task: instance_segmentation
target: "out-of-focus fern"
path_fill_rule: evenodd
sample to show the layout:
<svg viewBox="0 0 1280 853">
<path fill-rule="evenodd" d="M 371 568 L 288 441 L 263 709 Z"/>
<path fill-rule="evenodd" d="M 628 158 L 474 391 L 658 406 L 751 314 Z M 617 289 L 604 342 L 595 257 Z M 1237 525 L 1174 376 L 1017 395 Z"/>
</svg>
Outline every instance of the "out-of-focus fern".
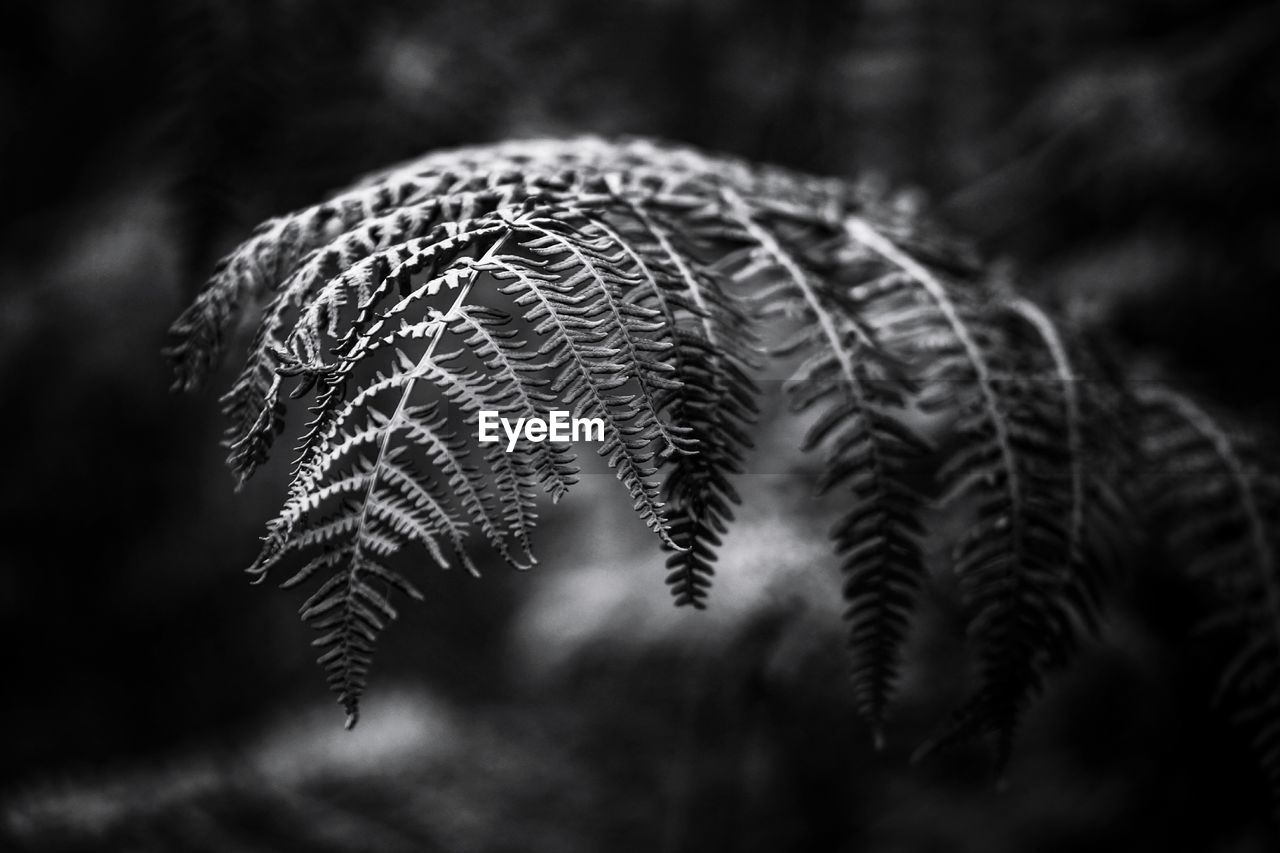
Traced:
<svg viewBox="0 0 1280 853">
<path fill-rule="evenodd" d="M 917 596 L 928 579 L 923 553 L 928 513 L 939 503 L 968 522 L 952 560 L 979 666 L 977 690 L 927 747 L 992 734 L 1002 761 L 1029 701 L 1098 622 L 1104 589 L 1132 526 L 1124 496 L 1142 459 L 1117 425 L 1129 405 L 1124 383 L 1096 369 L 1095 354 L 1034 305 L 992 282 L 970 256 L 894 201 L 874 198 L 857 186 L 641 140 L 586 139 L 509 143 L 433 154 L 366 179 L 320 205 L 268 222 L 225 261 L 173 329 L 178 388 L 195 388 L 210 372 L 246 305 L 264 305 L 244 368 L 225 398 L 230 466 L 242 480 L 267 458 L 288 412 L 284 385 L 312 399 L 289 494 L 251 571 L 261 580 L 283 560 L 297 565 L 285 586 L 319 580 L 302 614 L 320 633 L 321 662 L 353 725 L 377 636 L 395 614 L 390 590 L 420 596 L 389 558 L 414 542 L 436 562 L 476 568 L 466 542 L 474 529 L 512 566 L 530 565 L 538 493 L 562 497 L 575 481 L 572 448 L 544 442 L 485 449 L 475 430 L 481 409 L 529 419 L 559 408 L 606 424 L 599 452 L 615 469 L 639 516 L 668 551 L 668 580 L 677 604 L 705 607 L 720 538 L 729 527 L 757 406 L 754 376 L 768 358 L 791 365 L 788 395 L 811 422 L 803 446 L 822 454 L 819 489 L 843 497 L 844 511 L 831 534 L 842 573 L 856 703 L 879 739 L 887 717 Z M 1236 501 L 1213 505 L 1242 530 L 1229 553 L 1197 545 L 1190 552 L 1250 567 L 1252 588 L 1268 592 L 1239 613 L 1275 639 L 1274 573 L 1272 495 L 1198 416 L 1185 419 Z M 1276 762 L 1274 662 L 1252 638 L 1228 681 L 1265 699 L 1258 745 L 1273 768 Z"/>
<path fill-rule="evenodd" d="M 1142 383 L 1138 397 L 1146 416 L 1143 433 L 1152 476 L 1149 482 L 1150 510 L 1170 533 L 1168 555 L 1208 593 L 1202 630 L 1213 639 L 1212 648 L 1227 655 L 1216 663 L 1222 667 L 1217 696 L 1220 706 L 1247 732 L 1280 814 L 1280 562 L 1280 480 L 1271 463 L 1275 454 L 1265 454 L 1250 433 L 1213 415 L 1187 395 L 1153 383 Z"/>
</svg>

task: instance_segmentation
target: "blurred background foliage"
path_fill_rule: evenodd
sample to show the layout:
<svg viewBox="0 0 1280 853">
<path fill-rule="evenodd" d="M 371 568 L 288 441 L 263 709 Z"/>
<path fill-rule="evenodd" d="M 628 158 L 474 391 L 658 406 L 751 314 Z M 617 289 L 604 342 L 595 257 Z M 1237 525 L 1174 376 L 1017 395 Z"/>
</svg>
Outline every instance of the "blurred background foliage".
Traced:
<svg viewBox="0 0 1280 853">
<path fill-rule="evenodd" d="M 216 396 L 173 398 L 160 352 L 166 327 L 218 258 L 263 218 L 313 201 L 362 172 L 429 149 L 520 136 L 589 132 L 656 135 L 787 166 L 917 189 L 922 204 L 1017 267 L 1021 287 L 1093 324 L 1120 347 L 1165 359 L 1205 393 L 1278 426 L 1273 326 L 1280 313 L 1280 4 L 1195 0 L 842 0 L 638 0 L 634 3 L 380 0 L 8 0 L 0 10 L 0 386 L 6 454 L 0 482 L 0 639 L 5 700 L 0 707 L 0 835 L 51 850 L 97 839 L 109 849 L 229 848 L 249 837 L 295 840 L 299 849 L 433 849 L 589 849 L 622 837 L 622 849 L 1265 849 L 1269 835 L 1245 751 L 1207 703 L 1214 676 L 1186 645 L 1187 595 L 1150 566 L 1115 605 L 1107 639 L 1055 685 L 1030 722 L 1002 793 L 976 751 L 910 767 L 908 754 L 960 690 L 946 598 L 938 596 L 907 676 L 900 724 L 885 754 L 874 754 L 844 695 L 833 569 L 804 489 L 808 462 L 787 455 L 795 427 L 766 424 L 743 534 L 730 542 L 710 614 L 674 612 L 663 592 L 659 556 L 606 474 L 586 476 L 576 498 L 547 514 L 536 572 L 442 573 L 384 640 L 361 730 L 343 734 L 287 594 L 251 588 L 240 575 L 284 486 L 285 453 L 239 496 L 221 466 Z"/>
</svg>

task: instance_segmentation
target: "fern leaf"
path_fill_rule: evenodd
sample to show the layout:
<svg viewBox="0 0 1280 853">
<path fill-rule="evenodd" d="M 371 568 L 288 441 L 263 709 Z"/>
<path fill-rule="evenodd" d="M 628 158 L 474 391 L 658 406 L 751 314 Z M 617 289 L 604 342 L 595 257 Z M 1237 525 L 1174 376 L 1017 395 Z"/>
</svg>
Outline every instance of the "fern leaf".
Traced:
<svg viewBox="0 0 1280 853">
<path fill-rule="evenodd" d="M 915 594 L 925 571 L 919 543 L 921 499 L 904 481 L 907 467 L 928 445 L 902 421 L 902 408 L 913 386 L 898 376 L 898 367 L 884 350 L 864 316 L 871 310 L 870 302 L 839 304 L 811 271 L 779 239 L 756 223 L 741 200 L 729 197 L 740 225 L 762 252 L 764 265 L 780 272 L 782 282 L 760 295 L 767 316 L 788 318 L 799 325 L 799 333 L 773 349 L 775 355 L 801 354 L 804 359 L 786 386 L 797 411 L 818 407 L 820 415 L 803 440 L 803 450 L 824 447 L 825 472 L 817 485 L 821 493 L 840 487 L 848 491 L 851 506 L 832 531 L 843 574 L 853 681 L 858 706 L 879 745 Z"/>
<path fill-rule="evenodd" d="M 1227 426 L 1186 395 L 1153 383 L 1144 383 L 1139 398 L 1146 412 L 1145 453 L 1151 476 L 1150 495 L 1155 511 L 1170 532 L 1169 554 L 1183 561 L 1183 570 L 1211 594 L 1213 605 L 1204 629 L 1231 650 L 1223 664 L 1217 699 L 1249 737 L 1272 795 L 1273 809 L 1280 816 L 1280 561 L 1280 476 L 1266 463 L 1273 458 L 1237 428 Z"/>
<path fill-rule="evenodd" d="M 998 765 L 1006 763 L 1012 738 L 1030 697 L 1041 691 L 1046 666 L 1064 663 L 1074 651 L 1078 623 L 1091 624 L 1096 617 L 1096 601 L 1073 594 L 1062 584 L 1076 575 L 1092 577 L 1104 569 L 1085 562 L 1077 524 L 1085 513 L 1080 419 L 1075 376 L 1053 325 L 1028 303 L 1021 308 L 1039 335 L 1038 347 L 1018 346 L 1009 336 L 1007 322 L 974 304 L 972 291 L 961 291 L 863 221 L 852 217 L 848 224 L 850 239 L 904 275 L 880 279 L 881 300 L 905 291 L 881 322 L 882 333 L 908 352 L 923 342 L 927 359 L 923 405 L 955 411 L 955 428 L 967 440 L 940 465 L 937 476 L 946 503 L 972 512 L 970 527 L 954 548 L 954 564 L 969 611 L 969 631 L 977 640 L 982 664 L 979 691 L 942 732 L 922 748 L 921 755 L 974 734 L 989 732 L 995 736 Z M 1035 353 L 1049 357 L 1051 370 L 1046 378 L 1036 366 Z"/>
<path fill-rule="evenodd" d="M 656 311 L 663 321 L 662 335 L 672 344 L 671 361 L 683 383 L 667 389 L 660 407 L 688 431 L 678 453 L 671 456 L 663 493 L 672 522 L 671 539 L 679 548 L 669 549 L 667 583 L 677 606 L 705 608 L 718 546 L 741 499 L 730 478 L 742 472 L 743 456 L 752 444 L 746 430 L 755 421 L 757 389 L 745 372 L 755 361 L 758 344 L 740 302 L 725 292 L 719 277 L 680 236 L 680 228 L 667 222 L 667 216 L 626 195 L 614 180 L 608 184 L 625 215 L 615 227 L 601 218 L 595 222 L 628 256 L 645 286 L 631 290 L 627 297 Z"/>
</svg>

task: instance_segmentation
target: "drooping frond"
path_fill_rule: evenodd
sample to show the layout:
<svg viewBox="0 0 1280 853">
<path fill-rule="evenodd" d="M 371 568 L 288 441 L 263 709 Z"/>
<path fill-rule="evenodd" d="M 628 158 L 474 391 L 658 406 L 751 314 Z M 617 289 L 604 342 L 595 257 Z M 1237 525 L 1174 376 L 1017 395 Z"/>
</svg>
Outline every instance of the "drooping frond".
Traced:
<svg viewBox="0 0 1280 853">
<path fill-rule="evenodd" d="M 1047 671 L 1065 665 L 1077 649 L 1081 634 L 1096 632 L 1103 583 L 1118 569 L 1118 545 L 1129 532 L 1122 528 L 1127 514 L 1118 493 L 1120 449 L 1103 428 L 1117 404 L 1113 385 L 1082 372 L 1055 323 L 1031 301 L 1014 297 L 999 327 L 987 328 L 991 423 L 1003 417 L 1003 431 L 990 433 L 1001 447 L 983 449 L 980 439 L 959 450 L 944 464 L 941 475 L 952 497 L 972 500 L 974 522 L 956 547 L 956 566 L 974 611 L 970 628 L 980 640 L 982 682 L 977 693 L 927 750 L 976 732 L 992 731 L 997 738 L 999 764 L 1007 761 L 1012 735 L 1030 699 L 1041 692 Z M 962 430 L 978 439 L 982 434 L 983 424 L 962 415 Z"/>
<path fill-rule="evenodd" d="M 796 253 L 759 228 L 744 205 L 735 205 L 743 227 L 760 245 L 754 270 L 776 270 L 772 283 L 759 297 L 766 316 L 796 328 L 773 349 L 773 355 L 801 357 L 786 387 L 796 411 L 815 409 L 820 413 L 803 440 L 804 450 L 823 448 L 825 470 L 817 485 L 820 492 L 838 491 L 848 496 L 849 507 L 831 532 L 841 560 L 854 685 L 859 709 L 872 726 L 879 743 L 915 593 L 923 577 L 921 499 L 905 480 L 906 466 L 928 446 L 903 420 L 903 410 L 916 384 L 905 376 L 906 367 L 885 351 L 874 330 L 863 318 L 883 294 L 876 286 L 855 285 L 845 294 L 827 286 L 799 260 Z"/>
<path fill-rule="evenodd" d="M 1070 347 L 1046 316 L 1027 306 L 1011 312 L 968 258 L 905 214 L 854 186 L 640 139 L 514 142 L 433 154 L 371 177 L 326 202 L 268 223 L 227 259 L 174 328 L 178 385 L 192 388 L 208 373 L 248 304 L 264 306 L 243 369 L 225 400 L 231 468 L 243 480 L 268 457 L 294 399 L 309 399 L 289 491 L 251 571 L 261 579 L 284 561 L 296 566 L 286 584 L 319 583 L 302 616 L 316 627 L 330 684 L 354 720 L 377 634 L 394 615 L 391 588 L 413 596 L 406 547 L 415 544 L 437 564 L 481 565 L 468 546 L 473 534 L 509 564 L 530 565 L 538 493 L 564 496 L 576 477 L 571 447 L 551 441 L 480 442 L 481 412 L 527 423 L 561 410 L 604 427 L 596 449 L 615 471 L 639 518 L 667 549 L 667 581 L 678 605 L 706 606 L 720 540 L 732 520 L 757 408 L 756 372 L 766 358 L 787 360 L 791 406 L 812 421 L 804 441 L 824 462 L 818 489 L 842 501 L 832 537 L 841 570 L 857 706 L 879 736 L 894 690 L 918 592 L 923 587 L 927 472 L 933 467 L 954 511 L 972 514 L 971 534 L 957 544 L 955 564 L 983 667 L 975 705 L 957 719 L 955 734 L 994 730 L 1005 744 L 1049 664 L 1068 657 L 1078 626 L 1096 619 L 1106 560 L 1094 531 L 1120 511 L 1098 496 L 1111 494 L 1110 468 L 1092 464 L 1102 443 L 1092 424 L 1106 402 L 1083 389 Z M 924 437 L 921 424 L 943 422 L 942 435 Z"/>
<path fill-rule="evenodd" d="M 343 580 L 325 587 L 327 607 L 303 611 L 309 620 L 323 615 L 325 665 L 344 705 L 354 714 L 375 632 L 389 616 L 382 607 L 377 625 L 360 609 L 359 580 L 373 571 L 391 574 L 390 558 L 413 541 L 438 561 L 474 565 L 464 541 L 475 530 L 509 563 L 528 564 L 538 491 L 562 497 L 575 478 L 570 449 L 549 443 L 477 447 L 479 413 L 532 421 L 558 408 L 605 424 L 598 451 L 616 471 L 640 517 L 671 550 L 671 583 L 678 602 L 702 605 L 715 547 L 738 497 L 729 479 L 741 466 L 755 405 L 750 377 L 755 334 L 720 262 L 759 239 L 736 228 L 720 199 L 731 188 L 759 222 L 760 234 L 829 221 L 841 191 L 831 185 L 642 141 L 616 145 L 588 139 L 575 144 L 532 142 L 435 154 L 365 181 L 325 203 L 268 223 L 224 262 L 194 304 L 173 327 L 180 386 L 193 387 L 210 370 L 246 303 L 266 302 L 244 369 L 225 399 L 231 467 L 243 480 L 267 457 L 285 421 L 289 397 L 311 397 L 288 499 L 272 523 L 253 572 L 262 578 L 283 558 L 305 560 L 298 584 L 321 570 Z"/>
<path fill-rule="evenodd" d="M 960 439 L 936 470 L 943 503 L 965 514 L 970 526 L 954 547 L 953 559 L 981 663 L 981 683 L 976 694 L 941 734 L 923 748 L 925 752 L 962 738 L 989 732 L 996 737 L 998 764 L 1007 760 L 1013 734 L 1030 698 L 1040 692 L 1046 667 L 1064 663 L 1075 649 L 1078 626 L 1093 623 L 1099 606 L 1096 579 L 1104 573 L 1102 550 L 1086 539 L 1083 521 L 1087 508 L 1080 385 L 1054 324 L 1030 303 L 1022 302 L 1013 317 L 984 283 L 951 276 L 942 266 L 914 258 L 865 220 L 855 217 L 846 224 L 851 237 L 883 270 L 871 289 L 882 308 L 876 323 L 881 340 L 918 367 L 921 391 L 915 401 L 922 409 L 947 412 Z M 1034 333 L 1029 339 L 1010 326 L 1015 316 L 1029 323 Z"/>
<path fill-rule="evenodd" d="M 755 365 L 758 342 L 748 322 L 745 306 L 722 286 L 720 274 L 706 259 L 717 255 L 705 241 L 691 240 L 682 228 L 659 210 L 651 211 L 618 193 L 623 213 L 613 227 L 601 221 L 601 227 L 612 230 L 617 244 L 624 247 L 644 285 L 632 291 L 635 302 L 655 311 L 672 346 L 672 363 L 682 381 L 665 388 L 662 407 L 687 431 L 687 447 L 696 451 L 674 454 L 668 460 L 669 470 L 662 489 L 672 527 L 667 582 L 677 604 L 705 608 L 718 547 L 740 497 L 730 478 L 743 471 L 744 453 L 752 446 L 748 431 L 756 416 L 756 386 L 746 373 Z"/>
<path fill-rule="evenodd" d="M 1218 700 L 1248 735 L 1270 788 L 1276 813 L 1280 815 L 1280 560 L 1280 478 L 1273 466 L 1274 453 L 1266 453 L 1249 434 L 1212 416 L 1190 397 L 1155 383 L 1143 382 L 1139 395 L 1145 414 L 1143 436 L 1150 475 L 1148 496 L 1154 514 L 1169 533 L 1167 555 L 1210 594 L 1203 628 L 1229 650 L 1221 664 Z"/>
</svg>

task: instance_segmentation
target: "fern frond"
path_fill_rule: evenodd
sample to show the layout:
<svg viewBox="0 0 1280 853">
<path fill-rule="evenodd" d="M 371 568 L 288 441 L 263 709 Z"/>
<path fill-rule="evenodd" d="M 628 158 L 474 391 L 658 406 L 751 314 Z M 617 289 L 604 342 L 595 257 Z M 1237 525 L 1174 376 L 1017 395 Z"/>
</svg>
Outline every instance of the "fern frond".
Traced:
<svg viewBox="0 0 1280 853">
<path fill-rule="evenodd" d="M 755 421 L 757 388 L 746 372 L 756 364 L 759 342 L 750 327 L 745 304 L 725 290 L 715 269 L 700 252 L 708 246 L 692 244 L 662 210 L 650 209 L 624 193 L 615 180 L 607 182 L 623 214 L 615 225 L 601 218 L 597 223 L 628 256 L 643 284 L 627 295 L 632 301 L 656 311 L 663 323 L 659 333 L 672 344 L 671 362 L 682 382 L 662 390 L 660 407 L 685 429 L 686 437 L 667 461 L 670 469 L 662 489 L 672 523 L 671 540 L 676 545 L 667 561 L 667 583 L 677 605 L 705 608 L 718 548 L 740 498 L 730 478 L 742 472 L 744 455 L 752 444 L 747 431 Z"/>
<path fill-rule="evenodd" d="M 544 442 L 483 448 L 475 431 L 480 410 L 528 420 L 559 408 L 605 424 L 601 453 L 626 489 L 637 515 L 667 549 L 668 582 L 678 605 L 705 606 L 720 540 L 731 521 L 758 401 L 753 375 L 764 357 L 795 359 L 787 390 L 793 407 L 814 417 L 803 445 L 823 454 L 819 489 L 846 498 L 832 538 L 841 565 L 857 706 L 880 737 L 917 595 L 926 578 L 922 553 L 924 500 L 910 483 L 932 452 L 913 425 L 921 412 L 944 411 L 963 441 L 942 464 L 941 482 L 955 504 L 975 513 L 974 535 L 959 544 L 956 563 L 984 666 L 978 709 L 959 728 L 990 727 L 1007 740 L 1049 660 L 1068 656 L 1073 622 L 1096 618 L 1099 552 L 1087 534 L 1095 516 L 1113 512 L 1098 502 L 1086 459 L 1096 439 L 1064 345 L 1047 319 L 1024 311 L 1040 339 L 1023 341 L 973 267 L 852 185 L 646 140 L 523 141 L 436 153 L 375 175 L 320 205 L 271 221 L 226 260 L 174 329 L 178 385 L 189 388 L 210 370 L 246 302 L 266 303 L 244 367 L 225 400 L 231 467 L 244 480 L 269 454 L 293 398 L 311 398 L 288 493 L 251 570 L 259 580 L 284 561 L 300 560 L 288 586 L 328 575 L 302 612 L 318 628 L 328 680 L 354 721 L 377 635 L 395 614 L 384 588 L 418 594 L 390 564 L 412 543 L 436 562 L 477 568 L 466 542 L 475 531 L 509 564 L 531 564 L 537 493 L 563 497 L 575 480 L 571 449 Z"/>
<path fill-rule="evenodd" d="M 1034 303 L 1016 298 L 1011 305 L 1017 321 L 1007 331 L 1007 352 L 1023 356 L 1006 365 L 1013 375 L 997 378 L 993 384 L 1004 399 L 1009 418 L 1008 437 L 1024 484 L 1025 506 L 1016 518 L 1011 508 L 997 509 L 983 497 L 978 504 L 979 522 L 959 545 L 960 569 L 981 575 L 972 597 L 980 609 L 972 625 L 988 638 L 983 655 L 983 678 L 978 693 L 939 742 L 992 727 L 998 738 L 1000 763 L 1007 761 L 1012 733 L 1031 698 L 1041 692 L 1047 671 L 1064 666 L 1075 653 L 1082 634 L 1096 632 L 1103 582 L 1117 570 L 1114 544 L 1126 514 L 1114 494 L 1116 471 L 1113 440 L 1101 435 L 1086 443 L 1086 424 L 1107 422 L 1106 385 L 1079 373 L 1056 326 Z M 998 568 L 1002 576 L 988 571 L 1000 559 L 991 548 L 992 535 L 1002 524 L 1021 527 L 1021 561 Z M 956 476 L 992 476 L 992 470 L 980 465 L 972 468 L 962 456 L 954 458 Z"/>
<path fill-rule="evenodd" d="M 1170 532 L 1168 554 L 1182 563 L 1181 568 L 1210 594 L 1212 603 L 1203 628 L 1229 650 L 1218 686 L 1218 701 L 1250 738 L 1256 759 L 1270 787 L 1274 811 L 1280 816 L 1280 561 L 1280 475 L 1268 464 L 1275 454 L 1265 452 L 1247 433 L 1216 418 L 1189 397 L 1156 383 L 1144 382 L 1138 397 L 1145 413 L 1144 446 L 1150 473 L 1149 496 L 1154 512 Z"/>
<path fill-rule="evenodd" d="M 1000 757 L 1006 753 L 1026 693 L 1039 687 L 1029 662 L 1036 649 L 1039 614 L 1029 610 L 1027 590 L 1040 582 L 1030 561 L 1029 528 L 1032 523 L 1025 466 L 1015 435 L 1017 429 L 998 361 L 1005 354 L 996 325 L 978 311 L 973 295 L 944 281 L 943 275 L 904 253 L 888 238 L 856 216 L 846 223 L 850 241 L 888 268 L 876 281 L 879 298 L 891 306 L 882 319 L 879 333 L 895 349 L 905 351 L 912 360 L 924 357 L 922 406 L 954 411 L 955 429 L 967 440 L 940 465 L 937 476 L 945 504 L 965 506 L 974 516 L 968 532 L 954 548 L 954 568 L 970 612 L 969 631 L 977 640 L 983 663 L 982 684 L 975 700 L 958 714 L 952 726 L 924 749 L 930 750 L 981 727 L 997 733 Z"/>
<path fill-rule="evenodd" d="M 1084 543 L 1085 463 L 1077 378 L 1054 324 L 1030 303 L 1019 303 L 1018 314 L 1035 329 L 1037 340 L 1021 343 L 1008 327 L 1008 316 L 986 307 L 1001 301 L 979 285 L 955 283 L 905 252 L 863 220 L 853 217 L 847 224 L 850 239 L 889 267 L 872 288 L 888 306 L 880 320 L 880 333 L 889 346 L 923 362 L 921 406 L 953 412 L 956 431 L 966 439 L 940 464 L 937 475 L 944 502 L 971 515 L 970 527 L 954 548 L 954 566 L 969 613 L 968 629 L 979 645 L 982 681 L 975 696 L 921 753 L 976 734 L 991 733 L 996 739 L 998 765 L 1006 762 L 1014 733 L 1030 698 L 1041 691 L 1046 667 L 1063 664 L 1074 651 L 1079 626 L 1093 624 L 1098 608 L 1095 579 L 1108 570 L 1097 559 L 1099 550 Z"/>
<path fill-rule="evenodd" d="M 793 322 L 799 329 L 772 349 L 775 356 L 799 355 L 802 360 L 785 387 L 797 412 L 816 408 L 820 415 L 803 440 L 803 450 L 823 447 L 825 471 L 817 485 L 820 494 L 839 488 L 847 491 L 851 505 L 831 532 L 842 566 L 854 687 L 858 705 L 879 743 L 915 595 L 924 573 L 920 544 L 922 499 L 905 483 L 907 466 L 928 447 L 904 422 L 906 399 L 915 389 L 877 339 L 875 331 L 864 318 L 874 310 L 874 300 L 838 298 L 794 251 L 754 221 L 747 205 L 730 194 L 730 201 L 739 225 L 759 249 L 756 261 L 748 268 L 753 276 L 771 270 L 777 280 L 759 296 L 764 316 Z"/>
</svg>

